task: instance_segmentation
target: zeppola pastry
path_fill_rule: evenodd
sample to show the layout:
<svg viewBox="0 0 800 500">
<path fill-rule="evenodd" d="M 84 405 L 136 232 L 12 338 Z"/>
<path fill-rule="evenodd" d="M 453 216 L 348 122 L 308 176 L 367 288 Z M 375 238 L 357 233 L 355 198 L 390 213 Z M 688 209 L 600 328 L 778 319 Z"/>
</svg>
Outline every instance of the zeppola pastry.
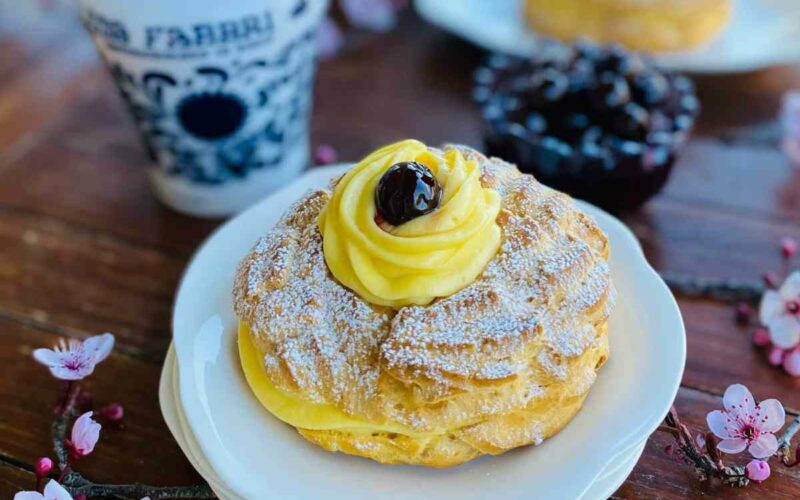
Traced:
<svg viewBox="0 0 800 500">
<path fill-rule="evenodd" d="M 600 43 L 619 43 L 630 49 L 648 52 L 665 52 L 691 49 L 708 41 L 722 29 L 730 19 L 732 11 L 732 0 L 525 0 L 525 16 L 528 22 L 537 32 L 564 40 L 573 40 L 583 36 Z"/>
<path fill-rule="evenodd" d="M 238 343 L 243 371 L 254 394 L 271 414 L 297 429 L 304 438 L 328 450 L 363 456 L 382 462 L 449 467 L 485 454 L 499 454 L 516 447 L 539 443 L 565 427 L 578 411 L 608 354 L 608 319 L 615 296 L 607 262 L 609 248 L 606 236 L 568 197 L 519 172 L 515 166 L 458 145 L 435 149 L 412 139 L 376 150 L 325 189 L 313 190 L 293 205 L 240 264 L 232 294 L 239 323 Z"/>
</svg>

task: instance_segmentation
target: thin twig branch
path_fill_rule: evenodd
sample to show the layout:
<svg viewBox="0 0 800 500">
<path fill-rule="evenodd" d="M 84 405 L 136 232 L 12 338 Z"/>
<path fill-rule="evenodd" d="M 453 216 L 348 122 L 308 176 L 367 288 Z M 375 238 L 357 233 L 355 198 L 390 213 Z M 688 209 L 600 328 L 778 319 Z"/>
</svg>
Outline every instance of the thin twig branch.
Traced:
<svg viewBox="0 0 800 500">
<path fill-rule="evenodd" d="M 794 437 L 800 430 L 800 415 L 795 417 L 791 423 L 787 427 L 778 440 L 779 447 L 777 453 L 784 465 L 791 467 L 793 467 L 800 464 L 800 457 L 796 450 L 794 458 L 792 457 L 791 446 L 791 442 Z"/>
<path fill-rule="evenodd" d="M 743 487 L 750 483 L 746 476 L 744 468 L 740 466 L 726 466 L 723 462 L 722 457 L 717 448 L 717 438 L 710 432 L 705 435 L 705 452 L 698 447 L 687 426 L 681 422 L 676 410 L 673 406 L 658 430 L 672 435 L 675 439 L 681 454 L 687 462 L 694 466 L 699 478 L 703 480 L 710 478 L 717 478 L 725 484 L 732 486 Z M 776 454 L 784 465 L 792 467 L 800 464 L 800 456 L 791 457 L 791 441 L 800 430 L 800 416 L 796 416 L 778 438 L 779 447 Z"/>
<path fill-rule="evenodd" d="M 667 273 L 661 273 L 662 278 L 674 293 L 688 297 L 705 298 L 726 301 L 737 301 L 758 302 L 766 289 L 764 284 L 759 282 L 749 282 L 726 279 L 711 279 L 699 278 L 687 275 Z"/>
<path fill-rule="evenodd" d="M 126 499 L 140 499 L 148 495 L 152 500 L 168 499 L 208 499 L 217 498 L 207 484 L 175 487 L 157 487 L 137 483 L 115 485 L 94 483 L 70 468 L 69 451 L 65 443 L 69 421 L 75 416 L 75 400 L 79 391 L 75 383 L 74 388 L 67 392 L 66 400 L 55 415 L 51 427 L 53 447 L 59 469 L 67 472 L 61 480 L 61 484 L 74 496 L 81 494 L 87 497 L 114 497 Z"/>
</svg>

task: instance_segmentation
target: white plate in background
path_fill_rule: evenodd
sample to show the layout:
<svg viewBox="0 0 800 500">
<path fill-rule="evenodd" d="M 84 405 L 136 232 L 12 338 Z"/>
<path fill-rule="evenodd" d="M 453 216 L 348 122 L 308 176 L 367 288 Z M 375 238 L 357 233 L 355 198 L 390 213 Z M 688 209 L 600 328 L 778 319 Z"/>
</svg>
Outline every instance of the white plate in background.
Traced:
<svg viewBox="0 0 800 500">
<path fill-rule="evenodd" d="M 656 61 L 662 68 L 695 73 L 731 73 L 757 70 L 776 65 L 800 63 L 800 0 L 734 0 L 734 14 L 730 22 L 716 38 L 706 45 L 693 51 L 654 56 Z M 535 51 L 539 38 L 527 25 L 522 13 L 521 0 L 414 0 L 417 13 L 429 22 L 487 50 L 522 55 Z"/>
<path fill-rule="evenodd" d="M 611 355 L 587 398 L 584 408 L 564 430 L 538 447 L 527 447 L 494 457 L 483 457 L 456 468 L 442 470 L 411 466 L 386 466 L 362 458 L 327 452 L 301 439 L 294 430 L 271 416 L 251 393 L 239 367 L 231 292 L 237 263 L 279 218 L 288 206 L 310 189 L 322 186 L 348 166 L 315 169 L 225 224 L 203 244 L 189 264 L 178 291 L 172 321 L 179 373 L 179 395 L 188 426 L 210 466 L 235 495 L 252 499 L 277 497 L 310 498 L 410 498 L 465 499 L 494 497 L 501 493 L 504 498 L 530 498 L 532 491 L 547 491 L 549 499 L 574 499 L 583 496 L 617 458 L 644 442 L 664 418 L 677 392 L 685 363 L 685 333 L 678 306 L 665 284 L 647 263 L 637 239 L 621 222 L 591 205 L 579 203 L 609 236 L 611 248 L 610 267 L 620 298 L 609 324 Z"/>
</svg>

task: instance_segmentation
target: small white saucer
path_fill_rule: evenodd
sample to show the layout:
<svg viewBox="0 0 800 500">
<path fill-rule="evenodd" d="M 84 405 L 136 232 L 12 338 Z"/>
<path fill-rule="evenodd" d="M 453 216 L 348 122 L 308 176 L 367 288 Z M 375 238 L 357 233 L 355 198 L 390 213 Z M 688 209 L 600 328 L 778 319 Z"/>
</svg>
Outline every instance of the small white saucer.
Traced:
<svg viewBox="0 0 800 500">
<path fill-rule="evenodd" d="M 800 0 L 735 0 L 734 15 L 730 22 L 714 40 L 697 50 L 656 56 L 655 60 L 662 68 L 695 73 L 731 73 L 757 70 L 776 65 L 800 63 Z M 540 39 L 526 24 L 522 12 L 521 0 L 415 0 L 415 6 L 421 17 L 445 30 L 488 50 L 525 56 L 535 51 Z"/>
<path fill-rule="evenodd" d="M 254 398 L 241 373 L 235 343 L 236 320 L 232 312 L 231 287 L 238 262 L 291 204 L 311 188 L 324 186 L 334 176 L 344 171 L 348 166 L 315 169 L 224 225 L 200 248 L 187 269 L 177 295 L 172 322 L 179 374 L 179 396 L 187 425 L 214 473 L 237 495 L 246 498 L 284 497 L 305 498 L 467 498 L 489 497 L 502 490 L 504 498 L 529 498 L 531 490 L 548 491 L 548 498 L 572 500 L 586 494 L 611 463 L 646 440 L 665 416 L 678 390 L 685 361 L 685 332 L 678 307 L 667 287 L 647 263 L 635 237 L 622 223 L 591 205 L 581 203 L 581 207 L 594 218 L 609 237 L 612 249 L 610 266 L 620 299 L 609 326 L 612 353 L 587 399 L 583 409 L 564 431 L 537 447 L 529 447 L 494 457 L 485 457 L 446 471 L 407 466 L 388 467 L 357 457 L 327 453 L 297 437 L 296 432 L 270 415 Z"/>
<path fill-rule="evenodd" d="M 222 500 L 241 500 L 222 481 L 214 471 L 201 451 L 194 436 L 186 426 L 184 413 L 177 395 L 178 373 L 173 345 L 171 344 L 162 371 L 159 390 L 159 398 L 163 416 L 171 432 L 189 461 L 198 472 L 209 484 L 217 496 Z M 605 500 L 621 486 L 637 463 L 646 445 L 646 441 L 623 453 L 609 464 L 581 498 L 585 500 Z"/>
</svg>

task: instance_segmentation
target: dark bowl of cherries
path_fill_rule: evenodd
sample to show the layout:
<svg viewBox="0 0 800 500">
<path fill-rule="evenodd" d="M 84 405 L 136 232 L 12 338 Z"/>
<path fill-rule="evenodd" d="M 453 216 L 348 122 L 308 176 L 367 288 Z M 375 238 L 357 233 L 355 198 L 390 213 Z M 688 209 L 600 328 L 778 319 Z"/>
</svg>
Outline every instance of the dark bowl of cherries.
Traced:
<svg viewBox="0 0 800 500">
<path fill-rule="evenodd" d="M 686 141 L 700 109 L 693 83 L 687 77 L 658 70 L 646 56 L 628 52 L 618 46 L 598 46 L 583 41 L 569 47 L 552 44 L 530 59 L 491 54 L 484 65 L 476 70 L 473 97 L 482 106 L 487 153 L 517 164 L 521 171 L 533 174 L 542 183 L 614 212 L 634 210 L 661 190 L 668 178 L 678 152 Z"/>
</svg>

